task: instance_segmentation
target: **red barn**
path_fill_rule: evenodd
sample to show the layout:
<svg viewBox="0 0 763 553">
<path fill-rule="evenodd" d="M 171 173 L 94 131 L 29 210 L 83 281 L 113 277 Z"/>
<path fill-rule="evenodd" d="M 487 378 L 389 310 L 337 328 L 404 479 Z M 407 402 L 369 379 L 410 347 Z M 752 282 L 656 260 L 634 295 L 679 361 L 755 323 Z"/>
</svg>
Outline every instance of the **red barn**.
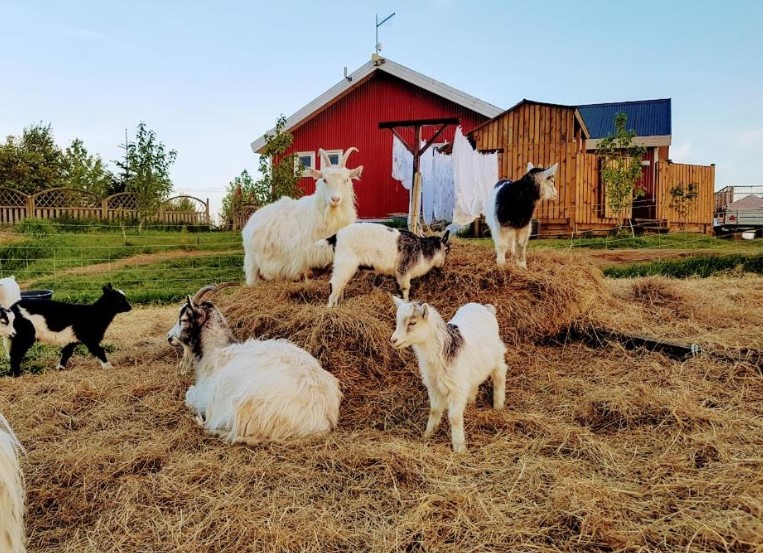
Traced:
<svg viewBox="0 0 763 553">
<path fill-rule="evenodd" d="M 408 212 L 409 192 L 392 178 L 392 132 L 378 128 L 379 122 L 421 119 L 446 118 L 458 118 L 464 133 L 502 112 L 499 108 L 387 59 L 379 58 L 368 62 L 288 118 L 285 127 L 294 137 L 293 147 L 288 153 L 297 153 L 303 164 L 320 169 L 319 148 L 338 158 L 345 149 L 355 145 L 360 151 L 352 155 L 348 166 L 364 165 L 363 179 L 355 184 L 359 217 L 367 219 L 384 219 L 395 213 Z M 315 184 L 313 178 L 301 178 L 302 188 L 307 195 L 313 192 Z M 264 134 L 250 145 L 255 153 L 262 153 L 265 143 Z M 437 140 L 452 141 L 455 127 L 451 125 Z M 422 138 L 427 140 L 435 129 L 425 128 Z M 412 139 L 403 132 L 403 136 L 408 140 Z"/>
</svg>

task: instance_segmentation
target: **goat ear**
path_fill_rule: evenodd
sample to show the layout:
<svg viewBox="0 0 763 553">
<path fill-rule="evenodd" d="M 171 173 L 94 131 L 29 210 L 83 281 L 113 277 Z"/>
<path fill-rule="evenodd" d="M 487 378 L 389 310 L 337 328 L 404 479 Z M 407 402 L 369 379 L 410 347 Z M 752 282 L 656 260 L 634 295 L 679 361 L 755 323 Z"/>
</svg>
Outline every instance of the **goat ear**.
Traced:
<svg viewBox="0 0 763 553">
<path fill-rule="evenodd" d="M 553 165 L 553 166 L 549 168 L 544 171 L 544 176 L 547 177 L 554 176 L 557 170 L 558 166 L 558 162 Z"/>
<path fill-rule="evenodd" d="M 443 235 L 441 239 L 441 243 L 446 244 L 447 244 L 450 234 L 450 230 L 446 230 L 445 234 Z"/>
<path fill-rule="evenodd" d="M 391 297 L 397 308 L 398 306 L 398 308 L 403 305 L 404 305 L 405 302 L 401 299 L 396 296 L 392 295 L 391 296 Z"/>
<path fill-rule="evenodd" d="M 351 179 L 360 179 L 361 176 L 363 171 L 363 166 L 361 165 L 351 170 L 349 174 Z"/>
<path fill-rule="evenodd" d="M 425 320 L 428 318 L 429 312 L 429 307 L 427 303 L 425 303 L 420 306 L 419 311 L 421 317 Z"/>
<path fill-rule="evenodd" d="M 109 281 L 102 289 L 102 291 L 105 293 L 112 290 L 113 288 L 111 283 Z"/>
<path fill-rule="evenodd" d="M 534 168 L 534 164 L 533 166 L 532 162 L 528 162 L 527 166 L 527 170 L 528 172 Z"/>
<path fill-rule="evenodd" d="M 307 172 L 307 176 L 311 177 L 317 180 L 322 178 L 322 172 L 313 168 L 308 168 L 306 172 Z"/>
</svg>

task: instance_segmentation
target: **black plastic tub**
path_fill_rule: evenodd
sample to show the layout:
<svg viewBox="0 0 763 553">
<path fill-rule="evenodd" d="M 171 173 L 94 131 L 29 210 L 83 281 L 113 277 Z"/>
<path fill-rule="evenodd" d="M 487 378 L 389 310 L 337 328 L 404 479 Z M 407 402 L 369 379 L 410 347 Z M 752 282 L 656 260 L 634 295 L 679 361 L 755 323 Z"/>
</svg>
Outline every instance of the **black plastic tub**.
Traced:
<svg viewBox="0 0 763 553">
<path fill-rule="evenodd" d="M 51 299 L 52 297 L 53 291 L 49 290 L 27 290 L 25 291 L 21 291 L 21 295 L 22 299 L 29 299 L 33 300 L 46 299 Z"/>
</svg>

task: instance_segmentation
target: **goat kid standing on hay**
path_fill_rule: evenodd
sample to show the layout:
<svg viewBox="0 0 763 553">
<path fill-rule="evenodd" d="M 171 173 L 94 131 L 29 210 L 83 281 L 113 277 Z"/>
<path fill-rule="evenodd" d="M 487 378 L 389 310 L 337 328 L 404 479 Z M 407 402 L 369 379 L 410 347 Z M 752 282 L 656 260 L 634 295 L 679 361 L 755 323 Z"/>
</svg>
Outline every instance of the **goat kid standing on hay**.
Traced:
<svg viewBox="0 0 763 553">
<path fill-rule="evenodd" d="M 256 284 L 261 280 L 298 280 L 309 276 L 311 269 L 328 267 L 331 263 L 330 251 L 316 246 L 317 241 L 331 236 L 357 219 L 353 179 L 358 180 L 362 174 L 363 165 L 351 170 L 345 167 L 350 154 L 358 150 L 353 146 L 345 151 L 337 166 L 332 164 L 327 153 L 320 148 L 321 170 L 310 168 L 307 173 L 317 181 L 316 191 L 311 195 L 296 199 L 285 197 L 256 211 L 249 219 L 242 232 L 244 251 L 244 269 L 248 286 Z"/>
<path fill-rule="evenodd" d="M 498 181 L 485 204 L 485 218 L 495 245 L 497 265 L 505 265 L 507 249 L 513 259 L 519 253 L 515 261 L 518 268 L 526 269 L 526 250 L 531 231 L 531 222 L 534 211 L 539 201 L 556 199 L 557 195 L 554 179 L 558 163 L 547 169 L 533 167 L 532 163 L 528 163 L 528 171 L 520 180 L 512 181 L 507 179 Z"/>
<path fill-rule="evenodd" d="M 167 335 L 170 345 L 181 345 L 184 350 L 184 366 L 194 370 L 197 382 L 187 390 L 185 403 L 197 416 L 197 422 L 208 431 L 231 443 L 243 442 L 252 445 L 270 441 L 283 441 L 331 431 L 337 426 L 341 397 L 338 380 L 323 368 L 311 354 L 286 340 L 262 340 L 250 339 L 241 343 L 236 340 L 225 318 L 212 302 L 203 300 L 205 295 L 229 285 L 203 287 L 181 307 L 178 321 Z"/>
</svg>

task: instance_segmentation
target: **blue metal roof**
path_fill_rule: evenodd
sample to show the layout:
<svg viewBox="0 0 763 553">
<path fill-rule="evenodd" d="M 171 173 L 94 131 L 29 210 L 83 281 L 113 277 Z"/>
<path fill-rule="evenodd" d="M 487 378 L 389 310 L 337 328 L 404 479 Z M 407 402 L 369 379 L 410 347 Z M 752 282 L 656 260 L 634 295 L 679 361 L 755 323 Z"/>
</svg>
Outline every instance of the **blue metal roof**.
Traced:
<svg viewBox="0 0 763 553">
<path fill-rule="evenodd" d="M 614 134 L 614 119 L 616 114 L 621 112 L 627 114 L 627 128 L 635 132 L 637 136 L 658 136 L 671 135 L 671 98 L 663 99 L 582 105 L 577 106 L 589 130 L 591 139 L 600 139 Z"/>
</svg>

